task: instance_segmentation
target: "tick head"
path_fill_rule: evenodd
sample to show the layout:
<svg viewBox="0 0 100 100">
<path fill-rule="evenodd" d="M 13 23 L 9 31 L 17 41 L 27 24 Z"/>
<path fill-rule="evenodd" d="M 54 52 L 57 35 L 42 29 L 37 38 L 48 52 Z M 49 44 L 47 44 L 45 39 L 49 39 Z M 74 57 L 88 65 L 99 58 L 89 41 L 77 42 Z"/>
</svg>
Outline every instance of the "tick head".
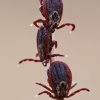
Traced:
<svg viewBox="0 0 100 100">
<path fill-rule="evenodd" d="M 66 97 L 67 93 L 68 95 L 69 90 L 68 83 L 64 81 L 61 81 L 57 86 L 56 88 L 57 92 L 57 96 L 62 98 Z"/>
<path fill-rule="evenodd" d="M 50 25 L 52 25 L 56 23 L 58 26 L 60 19 L 60 17 L 57 11 L 53 11 L 50 15 L 49 17 Z"/>
</svg>

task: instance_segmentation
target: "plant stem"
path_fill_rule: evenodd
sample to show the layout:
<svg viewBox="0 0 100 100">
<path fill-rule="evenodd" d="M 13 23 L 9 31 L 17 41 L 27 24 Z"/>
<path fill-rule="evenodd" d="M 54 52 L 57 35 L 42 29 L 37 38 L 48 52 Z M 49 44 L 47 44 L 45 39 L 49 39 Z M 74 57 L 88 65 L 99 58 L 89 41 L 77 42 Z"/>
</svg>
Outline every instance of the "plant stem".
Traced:
<svg viewBox="0 0 100 100">
<path fill-rule="evenodd" d="M 55 57 L 50 57 L 50 66 L 51 64 L 52 63 L 55 61 Z M 54 54 L 55 46 L 53 46 L 52 51 L 51 49 L 50 55 Z M 54 40 L 54 32 L 52 35 L 52 40 Z"/>
</svg>

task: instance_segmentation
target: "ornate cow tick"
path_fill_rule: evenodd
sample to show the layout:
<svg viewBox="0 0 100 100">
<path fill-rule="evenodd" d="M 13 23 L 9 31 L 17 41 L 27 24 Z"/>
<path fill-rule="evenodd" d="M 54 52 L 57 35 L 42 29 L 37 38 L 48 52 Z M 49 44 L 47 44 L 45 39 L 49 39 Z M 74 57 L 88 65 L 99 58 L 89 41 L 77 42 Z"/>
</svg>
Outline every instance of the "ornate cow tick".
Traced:
<svg viewBox="0 0 100 100">
<path fill-rule="evenodd" d="M 52 49 L 52 48 L 55 44 L 55 48 L 57 48 L 57 41 L 53 40 L 52 39 L 52 34 L 51 33 L 46 27 L 42 26 L 41 26 L 39 30 L 38 28 L 37 37 L 37 46 L 38 54 L 37 52 L 36 57 L 39 56 L 40 60 L 34 59 L 24 59 L 19 62 L 19 64 L 20 64 L 26 61 L 43 62 L 41 63 L 45 66 L 47 66 L 47 63 L 49 63 L 50 57 L 60 56 L 63 57 L 65 56 L 66 58 L 66 55 L 58 54 L 54 54 L 50 55 L 50 53 Z"/>
<path fill-rule="evenodd" d="M 39 27 L 37 23 L 43 23 L 43 24 L 45 27 L 50 29 L 52 33 L 56 30 L 54 29 L 59 29 L 64 27 L 67 26 L 72 26 L 72 30 L 70 31 L 74 31 L 75 27 L 75 25 L 71 23 L 67 23 L 63 24 L 60 26 L 59 25 L 62 17 L 63 11 L 63 4 L 62 0 L 39 0 L 41 5 L 41 7 L 39 9 L 41 13 L 45 18 L 45 20 L 39 19 L 33 22 L 33 23 L 36 27 L 40 28 L 40 25 Z"/>
<path fill-rule="evenodd" d="M 36 84 L 41 86 L 48 90 L 49 91 L 44 91 L 38 94 L 37 96 L 42 94 L 45 93 L 50 97 L 54 99 L 60 100 L 64 100 L 64 98 L 68 98 L 75 95 L 75 94 L 81 92 L 79 91 L 84 91 L 84 90 L 88 92 L 90 92 L 90 90 L 86 88 L 82 88 L 78 90 L 77 90 L 69 95 L 69 91 L 77 85 L 77 83 L 74 83 L 72 86 L 72 74 L 70 69 L 66 63 L 60 61 L 56 61 L 52 63 L 47 71 L 48 80 L 49 86 L 53 89 L 51 89 L 44 85 L 40 83 L 36 83 Z M 54 96 L 51 94 L 52 92 L 54 95 Z"/>
</svg>

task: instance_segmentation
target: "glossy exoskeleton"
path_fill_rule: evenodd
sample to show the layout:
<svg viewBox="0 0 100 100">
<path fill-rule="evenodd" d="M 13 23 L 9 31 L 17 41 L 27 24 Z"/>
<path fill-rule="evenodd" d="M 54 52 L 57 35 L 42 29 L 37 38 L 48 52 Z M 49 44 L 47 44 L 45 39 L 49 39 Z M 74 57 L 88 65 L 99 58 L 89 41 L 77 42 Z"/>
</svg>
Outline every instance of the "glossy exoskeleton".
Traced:
<svg viewBox="0 0 100 100">
<path fill-rule="evenodd" d="M 59 29 L 67 25 L 68 26 L 72 26 L 72 30 L 71 30 L 72 32 L 75 28 L 75 25 L 71 23 L 67 23 L 63 24 L 60 26 L 59 25 L 62 18 L 63 10 L 63 4 L 62 0 L 40 0 L 40 4 L 41 4 L 40 10 L 41 14 L 45 17 L 45 20 L 39 19 L 33 22 L 33 23 L 36 27 L 40 28 L 40 26 L 36 23 L 43 23 L 44 26 L 50 29 L 52 33 L 56 30 L 54 29 Z"/>
<path fill-rule="evenodd" d="M 53 89 L 51 89 L 48 87 L 40 83 L 35 83 L 43 87 L 49 91 L 44 91 L 38 94 L 39 95 L 44 94 L 42 93 L 46 93 L 50 97 L 54 99 L 60 100 L 64 100 L 64 98 L 68 98 L 75 95 L 75 94 L 81 92 L 79 91 L 84 91 L 84 90 L 88 92 L 90 92 L 90 90 L 86 88 L 82 88 L 78 90 L 77 90 L 74 92 L 70 94 L 69 95 L 69 91 L 77 85 L 76 81 L 73 85 L 72 82 L 72 74 L 70 69 L 66 63 L 60 61 L 56 61 L 52 63 L 47 71 L 48 79 L 49 86 Z M 55 95 L 50 94 L 52 93 Z"/>
<path fill-rule="evenodd" d="M 50 55 L 50 53 L 52 49 L 52 48 L 55 44 L 55 48 L 57 48 L 57 41 L 53 40 L 52 41 L 52 36 L 51 32 L 46 28 L 47 27 L 41 26 L 39 30 L 38 28 L 37 37 L 37 47 L 38 53 L 36 54 L 36 58 L 38 55 L 40 59 L 39 60 L 37 59 L 24 59 L 19 62 L 19 64 L 20 64 L 26 61 L 43 62 L 41 63 L 45 66 L 47 66 L 47 63 L 49 63 L 50 57 L 61 56 L 63 57 L 67 55 L 55 54 Z"/>
</svg>

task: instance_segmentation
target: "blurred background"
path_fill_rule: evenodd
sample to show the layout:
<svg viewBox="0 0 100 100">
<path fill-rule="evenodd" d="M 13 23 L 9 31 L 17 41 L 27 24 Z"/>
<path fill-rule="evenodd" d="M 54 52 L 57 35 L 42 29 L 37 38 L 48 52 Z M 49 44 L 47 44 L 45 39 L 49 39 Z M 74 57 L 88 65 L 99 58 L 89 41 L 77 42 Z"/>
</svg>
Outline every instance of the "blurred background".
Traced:
<svg viewBox="0 0 100 100">
<path fill-rule="evenodd" d="M 36 98 L 35 95 L 44 90 L 46 90 L 45 89 L 35 84 L 36 82 L 40 82 L 48 86 L 50 85 L 47 82 L 47 75 L 46 71 L 49 67 L 49 63 L 47 67 L 43 67 L 42 63 L 28 62 L 26 62 L 20 65 L 20 67 L 17 67 L 19 61 L 25 58 L 35 58 L 35 54 L 37 53 L 36 42 L 37 28 L 34 26 L 30 27 L 31 23 L 39 18 L 44 19 L 41 14 L 39 10 L 40 5 L 39 0 L 0 0 L 0 100 L 51 100 L 48 95 L 44 94 Z M 61 57 L 57 57 L 56 60 L 59 60 L 65 62 L 69 65 L 72 72 L 73 77 L 73 81 L 78 83 L 76 87 L 71 90 L 70 93 L 71 93 L 78 89 L 85 87 L 90 89 L 91 90 L 91 94 L 89 96 L 89 93 L 84 91 L 77 94 L 69 99 L 70 100 L 99 100 L 100 96 L 100 71 L 99 73 L 100 65 L 100 0 L 63 0 L 64 8 L 62 20 L 61 19 L 60 25 L 67 22 L 73 23 L 76 25 L 76 29 L 70 34 L 71 27 L 67 26 L 61 29 L 55 31 L 54 35 L 54 39 L 58 41 L 58 47 L 55 53 L 67 54 L 68 56 L 67 58 Z"/>
</svg>

